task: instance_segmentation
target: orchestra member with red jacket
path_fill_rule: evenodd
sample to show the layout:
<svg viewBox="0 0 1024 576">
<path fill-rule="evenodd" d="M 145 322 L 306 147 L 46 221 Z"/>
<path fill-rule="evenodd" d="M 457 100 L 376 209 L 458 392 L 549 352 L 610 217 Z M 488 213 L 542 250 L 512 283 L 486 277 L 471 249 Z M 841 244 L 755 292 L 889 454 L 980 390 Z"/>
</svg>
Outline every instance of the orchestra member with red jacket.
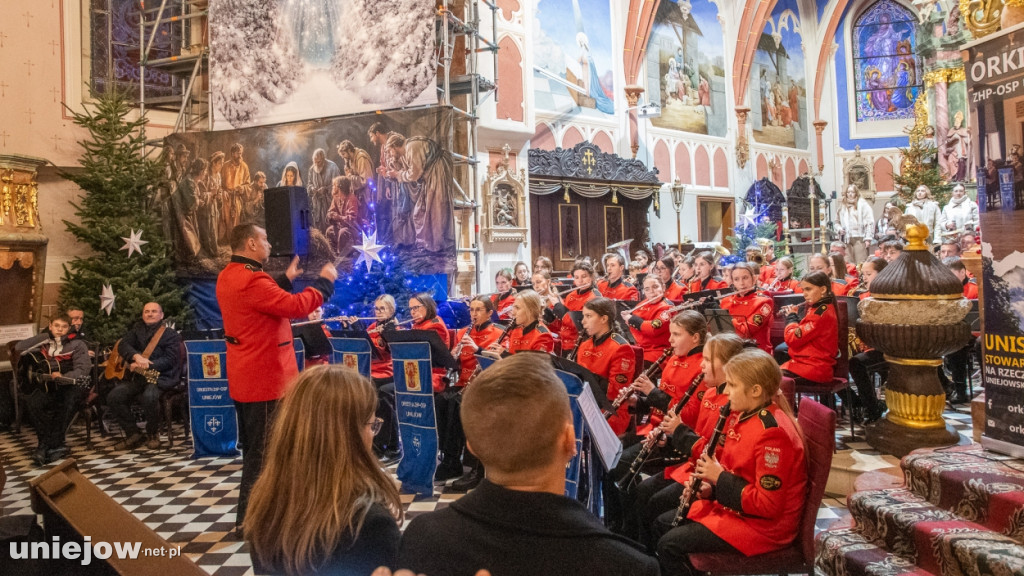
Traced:
<svg viewBox="0 0 1024 576">
<path fill-rule="evenodd" d="M 573 285 L 577 288 L 565 295 L 563 302 L 555 305 L 553 309 L 555 316 L 560 320 L 560 331 L 559 335 L 562 345 L 562 353 L 567 355 L 575 345 L 580 333 L 569 312 L 583 311 L 584 304 L 593 299 L 601 296 L 600 292 L 595 289 L 594 281 L 595 277 L 594 269 L 589 263 L 579 262 L 573 266 L 572 271 Z"/>
<path fill-rule="evenodd" d="M 719 290 L 727 287 L 728 285 L 722 278 L 716 275 L 716 266 L 713 254 L 709 252 L 701 252 L 696 256 L 695 263 L 696 276 L 690 283 L 688 287 L 688 292 L 692 293 L 707 290 Z"/>
<path fill-rule="evenodd" d="M 675 281 L 674 276 L 674 268 L 675 262 L 673 258 L 669 256 L 660 259 L 656 261 L 649 276 L 655 276 L 661 280 L 664 286 L 663 294 L 665 298 L 674 303 L 678 303 L 682 301 L 683 297 L 687 292 L 686 286 Z"/>
<path fill-rule="evenodd" d="M 747 350 L 732 358 L 725 367 L 725 390 L 732 411 L 725 423 L 723 442 L 712 457 L 702 453 L 693 472 L 703 481 L 686 518 L 678 527 L 670 528 L 677 511 L 670 510 L 658 518 L 656 530 L 664 534 L 658 542 L 657 551 L 663 574 L 688 573 L 688 554 L 696 552 L 738 552 L 746 556 L 768 553 L 785 548 L 796 538 L 807 497 L 807 473 L 803 438 L 790 408 L 778 394 L 782 376 L 779 367 L 767 353 L 759 350 Z"/>
<path fill-rule="evenodd" d="M 374 350 L 371 356 L 371 374 L 372 380 L 378 391 L 378 402 L 376 414 L 383 421 L 381 431 L 374 437 L 373 448 L 381 463 L 386 465 L 399 460 L 402 456 L 397 418 L 393 365 L 390 348 L 382 335 L 385 330 L 399 329 L 396 323 L 396 302 L 390 294 L 382 294 L 375 299 L 373 309 L 376 320 L 367 328 L 370 342 Z"/>
<path fill-rule="evenodd" d="M 762 285 L 766 292 L 777 293 L 788 291 L 795 293 L 800 292 L 799 281 L 793 278 L 793 274 L 795 267 L 792 259 L 787 256 L 776 259 L 774 267 L 775 271 L 774 276 L 770 282 Z"/>
<path fill-rule="evenodd" d="M 644 356 L 645 366 L 657 360 L 669 344 L 669 323 L 671 319 L 670 309 L 673 305 L 663 297 L 663 282 L 655 275 L 649 274 L 643 282 L 645 300 L 631 312 L 623 311 L 621 316 L 628 326 L 637 345 L 644 349 Z"/>
<path fill-rule="evenodd" d="M 580 365 L 608 381 L 607 394 L 609 400 L 614 400 L 622 389 L 632 383 L 636 366 L 635 355 L 627 340 L 615 332 L 616 305 L 612 300 L 605 298 L 596 298 L 583 305 L 583 327 L 588 337 L 580 344 L 575 361 Z M 623 403 L 618 410 L 608 421 L 614 432 L 620 436 L 626 433 L 630 423 L 628 403 Z"/>
<path fill-rule="evenodd" d="M 720 307 L 730 312 L 735 332 L 743 338 L 754 340 L 759 348 L 771 354 L 773 348 L 770 342 L 770 329 L 773 317 L 774 302 L 772 298 L 756 291 L 754 265 L 744 262 L 734 264 L 731 274 L 735 293 L 721 299 Z"/>
<path fill-rule="evenodd" d="M 445 324 L 437 315 L 437 306 L 432 296 L 426 293 L 419 293 L 409 299 L 409 310 L 413 323 L 410 330 L 431 330 L 437 333 L 442 344 L 447 346 L 449 342 L 449 336 Z M 443 391 L 446 386 L 445 380 L 446 370 L 442 368 L 432 368 L 432 385 L 435 393 Z"/>
<path fill-rule="evenodd" d="M 541 298 L 544 305 L 541 318 L 557 343 L 556 347 L 560 352 L 565 345 L 560 340 L 559 334 L 561 329 L 561 319 L 557 317 L 554 311 L 555 307 L 562 302 L 561 298 L 551 282 L 551 276 L 550 271 L 543 269 L 535 270 L 531 279 L 533 283 L 533 289 Z"/>
<path fill-rule="evenodd" d="M 626 262 L 620 254 L 609 253 L 604 255 L 602 261 L 605 272 L 605 278 L 598 281 L 597 287 L 602 296 L 615 300 L 632 301 L 639 300 L 639 292 L 634 285 L 625 280 L 624 275 L 626 271 Z"/>
<path fill-rule="evenodd" d="M 543 302 L 538 294 L 532 290 L 525 290 L 519 294 L 513 306 L 513 315 L 514 325 L 509 327 L 509 333 L 503 343 L 504 348 L 492 344 L 492 351 L 500 353 L 506 351 L 511 354 L 521 351 L 538 351 L 552 353 L 554 346 L 554 337 L 541 320 L 543 308 Z"/>
<path fill-rule="evenodd" d="M 496 293 L 490 296 L 495 309 L 498 313 L 498 317 L 499 321 L 508 321 L 511 317 L 511 306 L 515 299 L 516 291 L 513 285 L 513 277 L 511 272 L 507 269 L 503 269 L 498 271 L 495 277 L 495 283 Z"/>
<path fill-rule="evenodd" d="M 492 300 L 484 296 L 477 296 L 470 301 L 469 310 L 472 325 L 457 332 L 455 350 L 459 351 L 458 359 L 460 363 L 460 369 L 458 381 L 455 385 L 460 388 L 464 387 L 476 371 L 478 365 L 476 354 L 494 345 L 503 336 L 504 330 L 491 322 L 491 314 L 494 309 Z"/>
<path fill-rule="evenodd" d="M 816 383 L 831 382 L 838 351 L 838 320 L 835 309 L 835 298 L 831 290 L 832 282 L 824 272 L 812 272 L 802 279 L 801 284 L 806 308 L 802 316 L 798 315 L 796 306 L 787 306 L 780 309 L 780 314 L 785 314 L 787 319 L 784 337 L 785 342 L 776 348 L 775 357 L 786 375 Z"/>
</svg>

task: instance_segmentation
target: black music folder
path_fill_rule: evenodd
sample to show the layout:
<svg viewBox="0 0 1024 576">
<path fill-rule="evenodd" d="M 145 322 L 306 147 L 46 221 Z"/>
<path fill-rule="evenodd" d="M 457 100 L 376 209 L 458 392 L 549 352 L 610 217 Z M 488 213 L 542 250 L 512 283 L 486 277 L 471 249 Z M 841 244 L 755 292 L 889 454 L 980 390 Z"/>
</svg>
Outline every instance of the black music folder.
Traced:
<svg viewBox="0 0 1024 576">
<path fill-rule="evenodd" d="M 314 356 L 328 356 L 333 353 L 333 349 L 323 329 L 323 322 L 320 323 L 292 326 L 293 337 L 301 338 L 305 351 L 307 357 Z"/>
<path fill-rule="evenodd" d="M 458 369 L 461 365 L 458 359 L 454 358 L 447 347 L 441 340 L 437 332 L 430 330 L 404 330 L 400 331 L 386 330 L 382 335 L 385 340 L 390 343 L 407 342 L 428 343 L 431 351 L 431 363 L 434 368 Z"/>
<path fill-rule="evenodd" d="M 610 410 L 612 402 L 607 398 L 608 390 L 608 380 L 596 374 L 584 367 L 563 357 L 553 355 L 538 351 L 522 351 L 518 354 L 527 353 L 544 354 L 550 357 L 555 368 L 578 376 L 581 380 L 589 384 L 589 388 L 593 394 L 598 405 L 604 410 Z"/>
</svg>

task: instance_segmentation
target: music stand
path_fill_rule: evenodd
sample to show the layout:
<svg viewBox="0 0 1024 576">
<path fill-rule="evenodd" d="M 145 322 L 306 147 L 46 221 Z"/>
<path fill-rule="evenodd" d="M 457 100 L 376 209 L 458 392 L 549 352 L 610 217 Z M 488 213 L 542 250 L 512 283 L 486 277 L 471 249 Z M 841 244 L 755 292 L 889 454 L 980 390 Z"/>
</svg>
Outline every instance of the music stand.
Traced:
<svg viewBox="0 0 1024 576">
<path fill-rule="evenodd" d="M 374 360 L 384 360 L 382 353 L 373 343 L 369 333 L 365 327 L 364 328 L 360 322 L 359 327 L 352 327 L 334 330 L 331 330 L 332 337 L 338 338 L 359 339 L 370 341 L 371 356 Z"/>
<path fill-rule="evenodd" d="M 718 289 L 706 290 L 684 294 L 682 301 L 692 301 L 707 297 L 709 299 L 717 299 L 735 292 L 735 289 L 730 287 Z"/>
<path fill-rule="evenodd" d="M 569 311 L 568 316 L 572 321 L 578 332 L 582 332 L 584 329 L 582 323 L 582 319 L 583 315 L 582 311 Z"/>
<path fill-rule="evenodd" d="M 539 351 L 521 351 L 516 354 L 532 353 L 530 354 L 543 354 L 551 358 L 552 363 L 555 368 L 575 375 L 585 382 L 589 384 L 590 391 L 592 392 L 597 403 L 603 410 L 610 411 L 612 403 L 607 397 L 608 389 L 608 380 L 596 374 L 584 367 L 563 357 L 552 355 Z"/>
<path fill-rule="evenodd" d="M 432 366 L 437 368 L 452 369 L 458 369 L 461 365 L 459 361 L 452 356 L 446 345 L 442 343 L 438 334 L 432 330 L 405 330 L 399 331 L 387 330 L 382 333 L 384 340 L 390 343 L 405 342 L 427 343 L 430 347 Z"/>
<path fill-rule="evenodd" d="M 734 333 L 735 329 L 732 321 L 732 317 L 728 310 L 715 308 L 717 309 L 708 309 L 704 311 L 708 326 L 708 332 L 713 335 L 724 333 Z"/>
<path fill-rule="evenodd" d="M 327 336 L 323 330 L 323 322 L 312 324 L 305 324 L 292 327 L 293 338 L 301 338 L 307 357 L 326 356 L 332 354 L 333 350 Z"/>
</svg>

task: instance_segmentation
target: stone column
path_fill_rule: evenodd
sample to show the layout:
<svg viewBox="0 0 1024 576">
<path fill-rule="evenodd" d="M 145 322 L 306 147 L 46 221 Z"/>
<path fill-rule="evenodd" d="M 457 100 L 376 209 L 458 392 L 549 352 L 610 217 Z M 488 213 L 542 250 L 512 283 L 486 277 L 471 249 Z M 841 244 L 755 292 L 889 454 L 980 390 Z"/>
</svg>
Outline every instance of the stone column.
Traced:
<svg viewBox="0 0 1024 576">
<path fill-rule="evenodd" d="M 739 106 L 735 108 L 738 123 L 737 130 L 738 133 L 736 143 L 736 159 L 738 168 L 744 168 L 749 158 L 749 143 L 747 139 L 746 125 L 747 117 L 750 111 L 749 107 Z"/>
<path fill-rule="evenodd" d="M 821 120 L 816 120 L 812 123 L 814 127 L 816 135 L 816 144 L 818 159 L 818 171 L 820 172 L 824 170 L 824 157 L 822 136 L 824 130 L 827 125 L 827 121 Z"/>
</svg>

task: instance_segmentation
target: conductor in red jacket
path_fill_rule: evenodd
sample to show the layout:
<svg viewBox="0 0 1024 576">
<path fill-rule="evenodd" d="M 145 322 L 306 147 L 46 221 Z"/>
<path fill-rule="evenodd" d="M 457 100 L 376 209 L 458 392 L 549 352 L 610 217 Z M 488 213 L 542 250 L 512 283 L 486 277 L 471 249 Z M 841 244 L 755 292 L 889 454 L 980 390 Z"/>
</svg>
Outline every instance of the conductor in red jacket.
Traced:
<svg viewBox="0 0 1024 576">
<path fill-rule="evenodd" d="M 290 294 L 291 282 L 301 273 L 296 255 L 283 276 L 275 280 L 262 269 L 269 258 L 271 247 L 264 229 L 252 224 L 240 224 L 233 229 L 231 235 L 232 258 L 217 278 L 216 293 L 223 319 L 227 353 L 227 373 L 230 396 L 235 403 L 239 429 L 239 439 L 243 448 L 243 463 L 236 520 L 236 528 L 242 528 L 250 490 L 261 472 L 267 429 L 271 426 L 273 413 L 288 384 L 298 371 L 289 319 L 305 317 L 328 300 L 333 293 L 337 272 L 333 264 L 325 264 L 311 286 L 296 294 Z"/>
</svg>

